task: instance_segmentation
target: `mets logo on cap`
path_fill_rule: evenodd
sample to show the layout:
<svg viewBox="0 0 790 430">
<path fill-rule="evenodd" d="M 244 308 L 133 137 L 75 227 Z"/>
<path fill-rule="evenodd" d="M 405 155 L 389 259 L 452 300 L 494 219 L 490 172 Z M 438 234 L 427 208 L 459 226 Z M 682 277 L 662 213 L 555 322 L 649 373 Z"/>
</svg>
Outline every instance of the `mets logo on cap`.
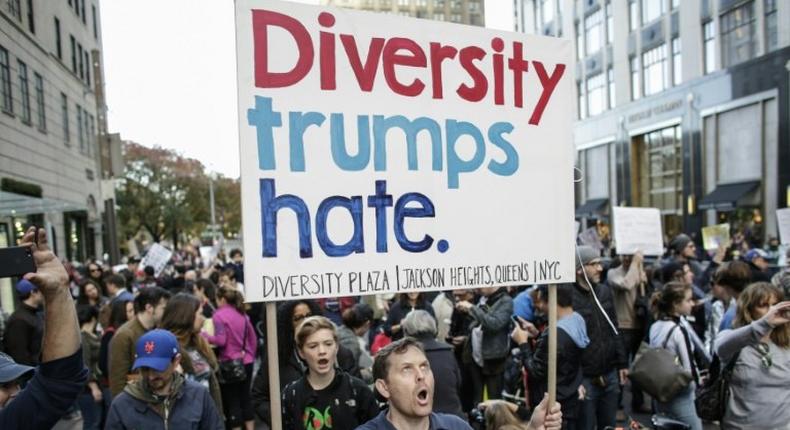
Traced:
<svg viewBox="0 0 790 430">
<path fill-rule="evenodd" d="M 161 372 L 170 366 L 172 361 L 179 351 L 178 341 L 172 333 L 166 330 L 156 329 L 143 334 L 136 342 L 136 354 L 135 361 L 132 367 L 133 370 L 142 367 L 154 369 Z"/>
</svg>

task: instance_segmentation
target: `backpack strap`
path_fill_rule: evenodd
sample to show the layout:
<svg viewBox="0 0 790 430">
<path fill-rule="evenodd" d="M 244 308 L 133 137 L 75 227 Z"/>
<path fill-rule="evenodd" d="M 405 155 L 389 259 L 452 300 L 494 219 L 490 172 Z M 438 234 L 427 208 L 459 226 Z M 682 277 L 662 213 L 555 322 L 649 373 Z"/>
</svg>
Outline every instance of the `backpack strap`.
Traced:
<svg viewBox="0 0 790 430">
<path fill-rule="evenodd" d="M 673 332 L 678 326 L 678 324 L 675 324 L 668 332 L 664 341 L 662 344 L 662 348 L 665 349 L 666 349 L 668 342 Z"/>
</svg>

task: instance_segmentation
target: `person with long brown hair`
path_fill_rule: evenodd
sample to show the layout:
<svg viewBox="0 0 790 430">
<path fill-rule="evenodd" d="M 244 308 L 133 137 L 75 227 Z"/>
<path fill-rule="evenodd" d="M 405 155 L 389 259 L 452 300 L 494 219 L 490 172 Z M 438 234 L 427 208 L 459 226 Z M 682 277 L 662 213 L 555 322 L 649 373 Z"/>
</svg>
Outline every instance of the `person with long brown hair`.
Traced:
<svg viewBox="0 0 790 430">
<path fill-rule="evenodd" d="M 686 318 L 692 311 L 694 304 L 691 285 L 684 282 L 673 282 L 667 283 L 652 296 L 650 305 L 656 320 L 651 327 L 649 332 L 650 346 L 654 348 L 664 348 L 672 352 L 676 356 L 683 368 L 693 376 L 693 382 L 687 387 L 667 402 L 656 401 L 657 410 L 685 423 L 693 430 L 702 430 L 702 423 L 696 412 L 694 401 L 695 386 L 700 383 L 698 364 L 695 361 L 695 351 L 700 350 L 704 353 L 704 347 Z"/>
<path fill-rule="evenodd" d="M 485 409 L 485 418 L 486 430 L 498 430 L 506 426 L 511 426 L 520 430 L 526 430 L 528 427 L 528 423 L 521 420 L 513 411 L 507 402 L 499 400 L 495 400 L 488 403 Z"/>
<path fill-rule="evenodd" d="M 227 429 L 238 429 L 244 426 L 246 430 L 252 430 L 254 426 L 254 415 L 250 395 L 250 386 L 257 346 L 256 335 L 250 319 L 246 314 L 243 294 L 238 290 L 225 286 L 221 286 L 216 293 L 217 309 L 213 315 L 214 335 L 202 331 L 202 336 L 210 343 L 218 348 L 219 362 L 226 362 L 241 359 L 244 366 L 246 378 L 242 381 L 224 381 L 220 383 Z"/>
<path fill-rule="evenodd" d="M 202 311 L 202 305 L 199 299 L 189 293 L 178 293 L 168 301 L 160 327 L 171 332 L 177 337 L 181 352 L 181 365 L 186 378 L 197 382 L 209 389 L 218 411 L 223 411 L 220 388 L 216 374 L 218 370 L 218 361 L 208 342 L 199 334 L 205 320 Z"/>
<path fill-rule="evenodd" d="M 738 297 L 737 310 L 732 329 L 721 331 L 714 346 L 723 364 L 736 359 L 730 381 L 730 394 L 721 429 L 786 428 L 790 422 L 790 390 L 788 386 L 790 379 L 790 301 L 781 301 L 784 293 L 771 283 L 759 282 L 748 286 Z"/>
</svg>

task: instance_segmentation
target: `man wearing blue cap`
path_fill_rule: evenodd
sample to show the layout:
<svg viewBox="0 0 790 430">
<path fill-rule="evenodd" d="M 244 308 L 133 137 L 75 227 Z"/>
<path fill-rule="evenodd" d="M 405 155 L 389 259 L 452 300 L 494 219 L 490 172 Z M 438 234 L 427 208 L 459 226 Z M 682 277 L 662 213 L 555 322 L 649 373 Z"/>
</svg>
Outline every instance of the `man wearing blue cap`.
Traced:
<svg viewBox="0 0 790 430">
<path fill-rule="evenodd" d="M 15 288 L 18 294 L 21 304 L 10 317 L 7 323 L 4 340 L 6 353 L 13 358 L 16 363 L 31 366 L 39 365 L 44 326 L 42 317 L 39 311 L 44 301 L 43 295 L 34 284 L 26 279 L 22 279 L 17 284 Z"/>
<path fill-rule="evenodd" d="M 88 377 L 88 372 L 84 365 L 76 310 L 69 288 L 67 272 L 58 259 L 48 248 L 45 230 L 32 227 L 24 235 L 21 244 L 30 248 L 37 268 L 36 272 L 25 274 L 24 278 L 32 283 L 42 297 L 47 310 L 39 366 L 35 368 L 15 363 L 9 356 L 0 353 L 0 429 L 7 430 L 23 429 L 28 430 L 51 429 L 64 415 L 75 402 L 79 394 L 84 390 Z M 20 389 L 20 380 L 34 374 L 24 389 Z"/>
<path fill-rule="evenodd" d="M 220 430 L 224 429 L 224 423 L 214 404 L 208 389 L 196 382 L 187 380 L 180 372 L 180 356 L 177 338 L 167 330 L 157 329 L 145 333 L 136 341 L 136 356 L 132 369 L 139 371 L 140 377 L 137 381 L 127 384 L 123 392 L 113 400 L 107 419 L 105 430 L 120 429 L 144 429 L 148 430 L 165 429 L 191 429 Z"/>
</svg>

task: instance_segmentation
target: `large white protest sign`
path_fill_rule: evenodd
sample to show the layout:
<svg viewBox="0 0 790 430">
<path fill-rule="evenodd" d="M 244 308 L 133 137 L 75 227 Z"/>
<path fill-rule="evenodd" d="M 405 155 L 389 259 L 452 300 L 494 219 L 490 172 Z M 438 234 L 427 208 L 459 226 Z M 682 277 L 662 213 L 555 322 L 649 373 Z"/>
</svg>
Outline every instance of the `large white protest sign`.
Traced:
<svg viewBox="0 0 790 430">
<path fill-rule="evenodd" d="M 172 251 L 171 251 L 158 243 L 154 243 L 149 249 L 140 263 L 141 267 L 152 266 L 155 272 L 155 276 L 159 276 L 166 266 L 172 256 Z"/>
<path fill-rule="evenodd" d="M 659 209 L 651 208 L 613 207 L 614 238 L 618 254 L 627 255 L 640 251 L 645 255 L 662 255 L 664 251 L 661 218 Z"/>
<path fill-rule="evenodd" d="M 572 101 L 573 51 L 569 41 L 396 16 L 275 1 L 236 0 L 236 13 L 243 224 L 247 300 L 261 301 L 536 283 L 574 281 Z"/>
<path fill-rule="evenodd" d="M 781 243 L 785 245 L 790 245 L 790 208 L 777 209 L 777 220 Z"/>
</svg>

